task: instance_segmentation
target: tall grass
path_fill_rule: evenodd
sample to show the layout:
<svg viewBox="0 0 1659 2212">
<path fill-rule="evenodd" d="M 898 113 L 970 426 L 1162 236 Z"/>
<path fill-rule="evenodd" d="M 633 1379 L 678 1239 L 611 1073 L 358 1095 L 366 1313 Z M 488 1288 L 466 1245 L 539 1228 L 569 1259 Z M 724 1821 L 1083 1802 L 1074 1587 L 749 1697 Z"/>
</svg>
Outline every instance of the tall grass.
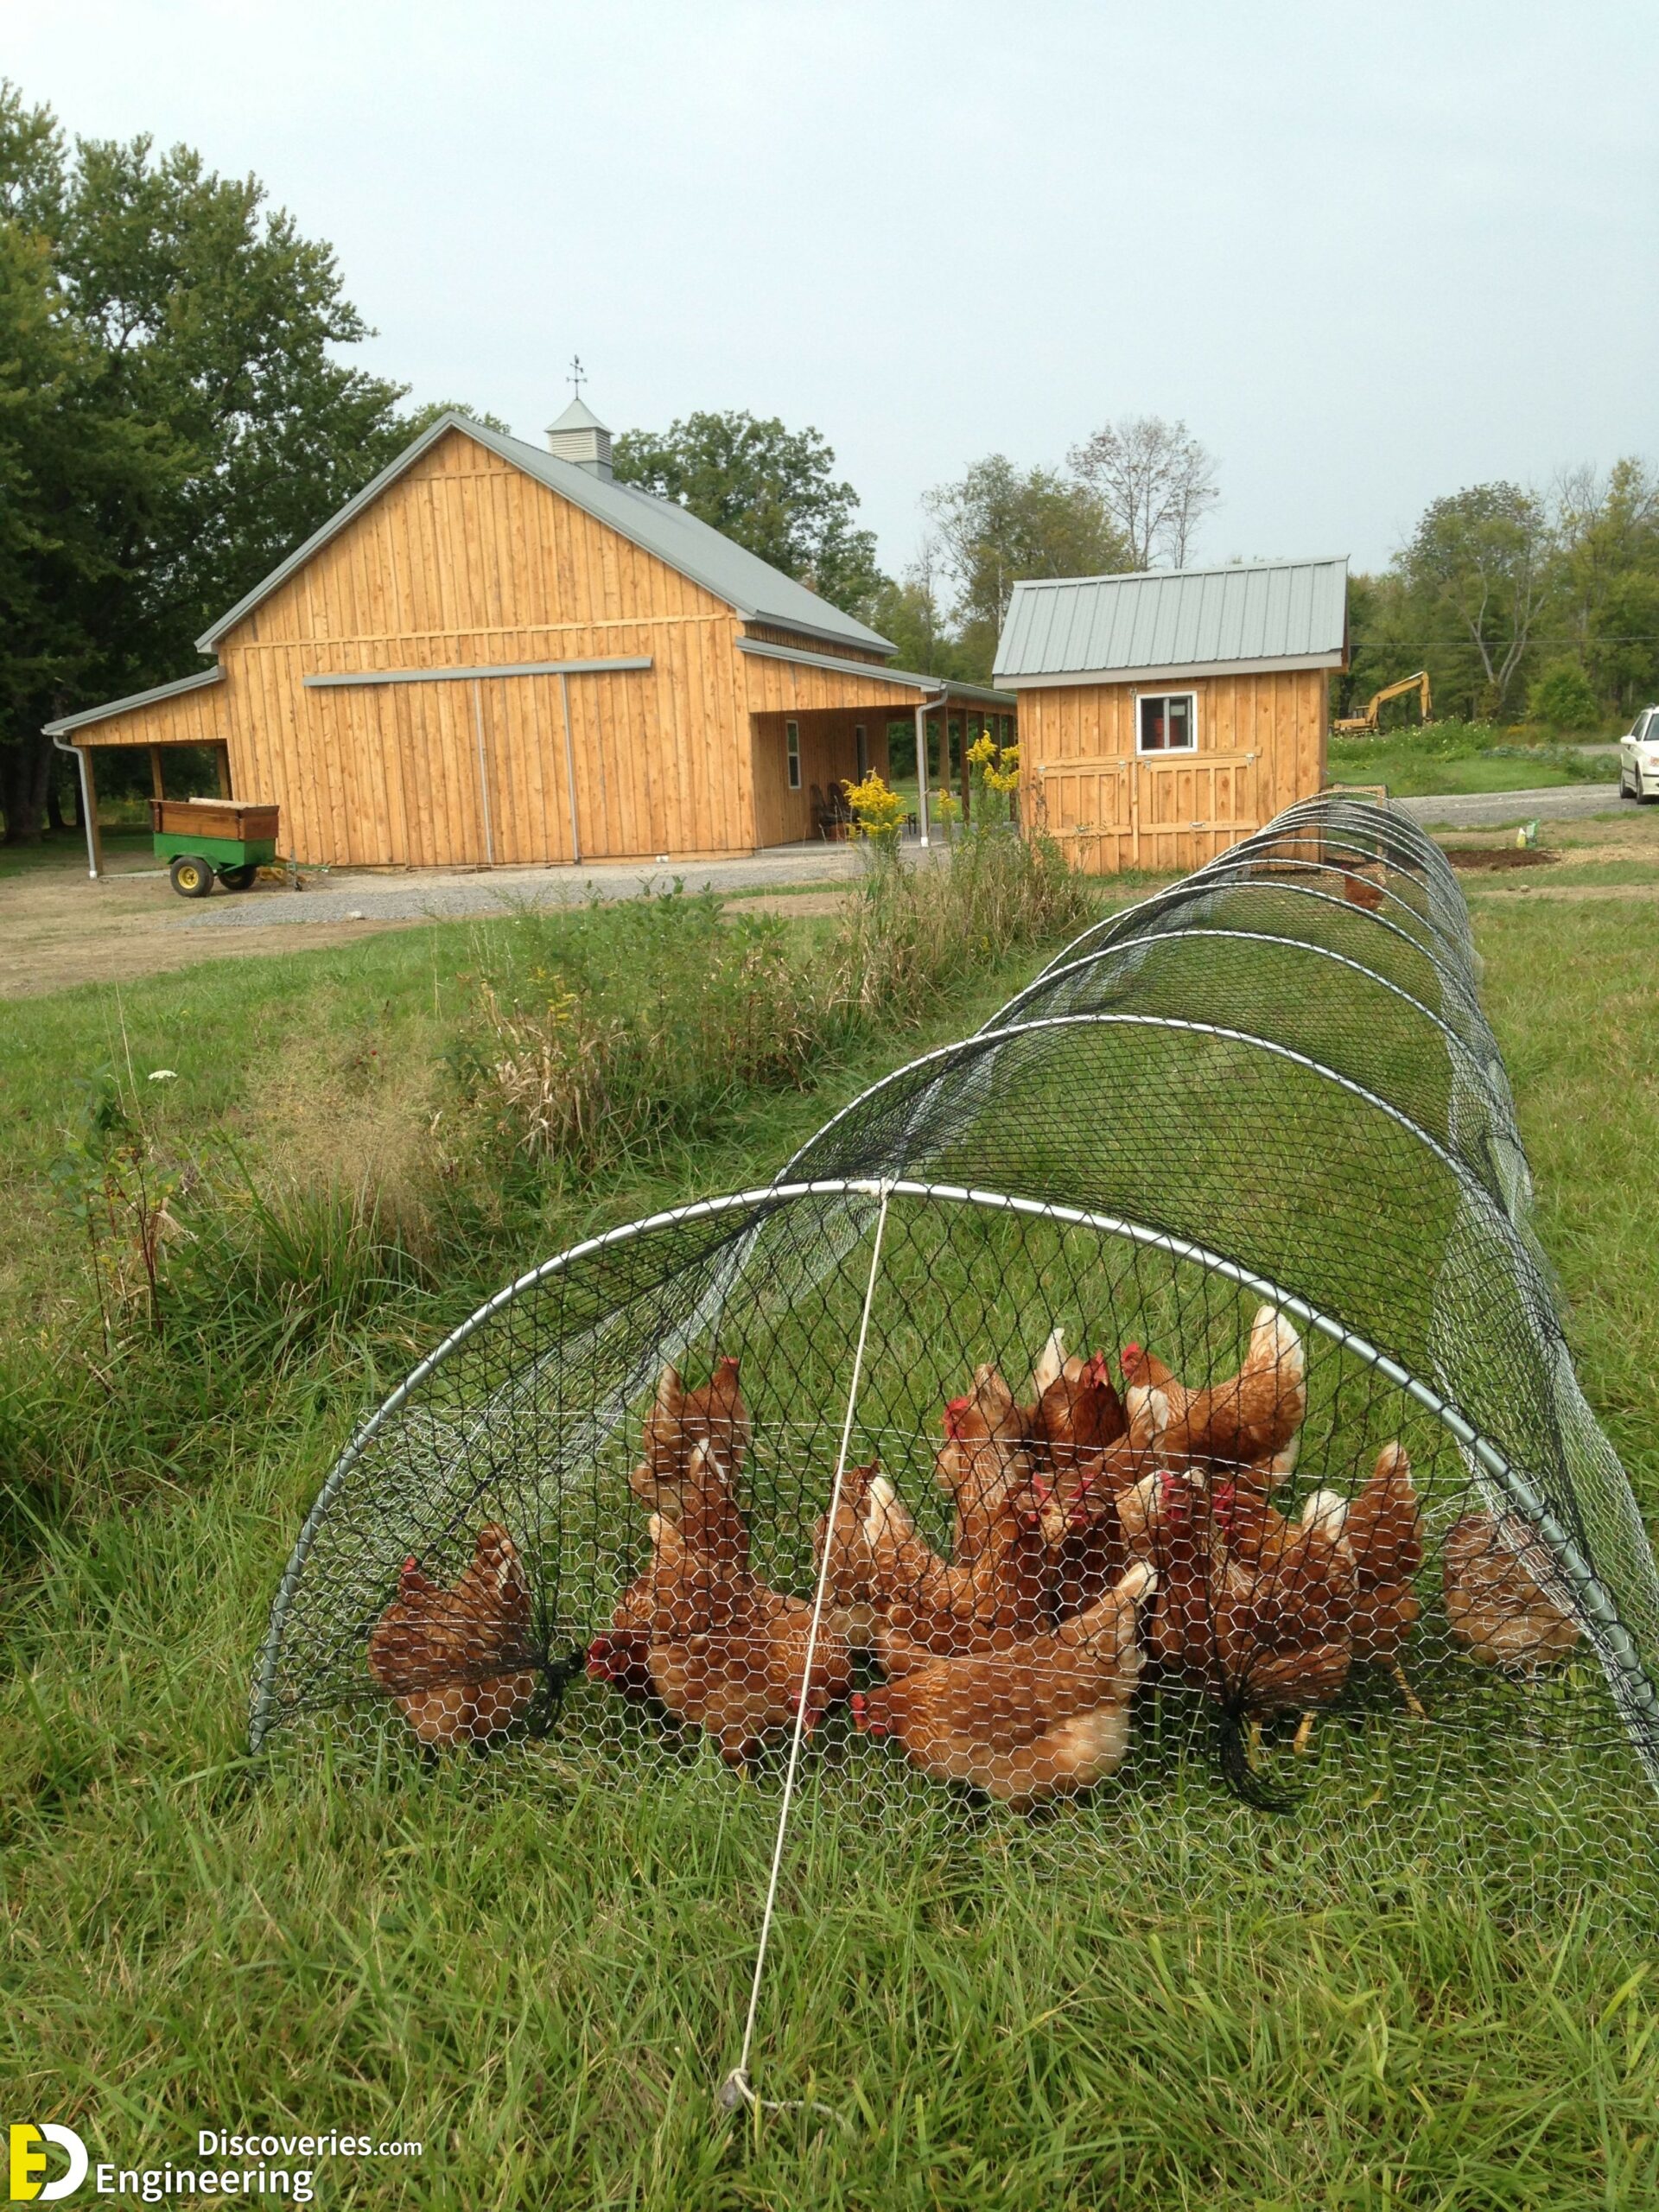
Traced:
<svg viewBox="0 0 1659 2212">
<path fill-rule="evenodd" d="M 597 1021 L 656 1001 L 640 949 L 686 943 L 677 994 L 730 944 L 717 925 L 654 912 L 436 932 L 143 987 L 124 1008 L 141 1074 L 120 1102 L 154 1168 L 195 1179 L 168 1204 L 188 1234 L 162 1240 L 160 1338 L 141 1294 L 116 1315 L 107 1354 L 74 1204 L 43 1179 L 49 1104 L 105 1052 L 99 1001 L 70 995 L 22 1008 L 0 1068 L 33 1113 L 1 1161 L 11 1243 L 39 1250 L 0 1342 L 0 1457 L 73 1489 L 72 1513 L 37 1513 L 32 1566 L 0 1581 L 9 1670 L 0 1687 L 0 2070 L 12 2113 L 65 2121 L 122 2167 L 185 2158 L 200 2127 L 343 2128 L 423 2142 L 421 2160 L 327 2161 L 322 2202 L 753 2212 L 755 2207 L 1383 2212 L 1578 2212 L 1659 2202 L 1659 2010 L 1649 1931 L 1565 1913 L 1556 1926 L 1505 1916 L 1442 1834 L 1403 1847 L 1386 1883 L 1355 1871 L 1341 1836 L 1287 1822 L 1066 1867 L 984 1837 L 933 1851 L 820 1825 L 788 1857 L 761 2026 L 762 2088 L 833 2106 L 734 2121 L 712 2105 L 746 2002 L 776 1802 L 733 1782 L 717 1810 L 675 1770 L 634 1797 L 505 1763 L 405 1764 L 346 1788 L 318 1757 L 256 1778 L 244 1764 L 248 1674 L 283 1555 L 340 1435 L 457 1309 L 575 1220 L 659 1195 L 622 1157 L 602 1184 L 516 1144 L 517 1196 L 460 1144 L 461 1071 L 393 1094 L 418 1143 L 374 1173 L 350 1148 L 378 1096 L 356 1065 L 428 995 L 409 1053 L 429 1058 L 486 980 L 514 1020 L 549 1004 L 556 966 Z M 1494 903 L 1477 918 L 1491 997 L 1541 1183 L 1541 1228 L 1571 1299 L 1573 1344 L 1649 1511 L 1659 1500 L 1659 1392 L 1651 1360 L 1655 1014 L 1648 945 L 1619 910 Z M 896 1051 L 879 1022 L 855 1049 L 821 1039 L 802 1089 L 729 1092 L 721 1116 L 658 1127 L 661 1172 L 678 1189 L 753 1182 Z M 927 1042 L 970 1027 L 1023 978 L 1031 954 L 928 987 L 919 956 L 886 952 Z M 283 1122 L 281 1166 L 261 1147 L 259 1098 L 297 1058 L 310 1110 L 344 1133 L 301 1160 Z M 242 1004 L 276 1033 L 242 1089 L 226 1072 Z M 792 974 L 822 966 L 845 925 L 794 925 L 781 946 Z M 144 1090 L 141 1030 L 186 1077 Z"/>
<path fill-rule="evenodd" d="M 717 899 L 673 894 L 451 933 L 465 957 L 463 1011 L 423 1033 L 442 1062 L 423 1084 L 378 1073 L 385 1030 L 353 1027 L 331 1060 L 337 1095 L 315 1098 L 315 1120 L 339 1126 L 317 1158 L 302 1146 L 251 1147 L 228 1112 L 192 1125 L 123 1046 L 68 1084 L 74 1102 L 43 1179 L 29 1188 L 30 1242 L 41 1246 L 26 1326 L 0 1336 L 0 1558 L 24 1559 L 52 1523 L 166 1493 L 197 1494 L 221 1478 L 253 1434 L 265 1451 L 343 1424 L 505 1278 L 594 1224 L 594 1212 L 626 1218 L 645 1183 L 662 1203 L 737 1128 L 757 1133 L 778 1102 L 797 1102 L 775 1138 L 750 1143 L 764 1173 L 810 1129 L 812 1088 L 861 1049 L 890 1058 L 890 1033 L 936 1019 L 981 979 L 1091 918 L 1097 895 L 1048 853 L 1001 838 L 969 841 L 925 877 L 893 868 L 872 871 L 835 918 L 805 925 L 759 914 L 727 920 Z M 301 1088 L 324 1078 L 298 1052 Z"/>
<path fill-rule="evenodd" d="M 1096 910 L 1096 897 L 1049 842 L 990 833 L 959 838 L 942 866 L 914 871 L 874 844 L 865 873 L 835 923 L 804 943 L 766 915 L 727 921 L 714 894 L 644 900 L 628 912 L 620 961 L 600 993 L 581 938 L 556 930 L 543 947 L 534 937 L 517 942 L 512 967 L 481 977 L 479 1014 L 461 1036 L 454 1060 L 462 1116 L 499 1150 L 559 1171 L 593 1174 L 658 1152 L 664 1140 L 704 1128 L 735 1092 L 799 1089 L 823 1050 L 868 1034 L 913 1028 L 942 995 L 1032 945 L 1051 943 L 1082 928 Z"/>
</svg>

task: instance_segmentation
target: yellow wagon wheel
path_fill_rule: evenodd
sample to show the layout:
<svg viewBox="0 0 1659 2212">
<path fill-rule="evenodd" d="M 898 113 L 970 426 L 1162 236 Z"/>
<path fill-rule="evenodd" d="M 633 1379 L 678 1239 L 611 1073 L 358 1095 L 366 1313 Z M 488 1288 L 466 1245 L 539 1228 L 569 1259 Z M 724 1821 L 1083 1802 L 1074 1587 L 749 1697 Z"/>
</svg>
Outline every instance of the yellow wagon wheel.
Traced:
<svg viewBox="0 0 1659 2212">
<path fill-rule="evenodd" d="M 174 888 L 179 894 L 189 898 L 203 898 L 211 893 L 214 879 L 213 867 L 206 860 L 195 855 L 181 855 L 174 860 L 169 869 L 170 879 Z"/>
</svg>

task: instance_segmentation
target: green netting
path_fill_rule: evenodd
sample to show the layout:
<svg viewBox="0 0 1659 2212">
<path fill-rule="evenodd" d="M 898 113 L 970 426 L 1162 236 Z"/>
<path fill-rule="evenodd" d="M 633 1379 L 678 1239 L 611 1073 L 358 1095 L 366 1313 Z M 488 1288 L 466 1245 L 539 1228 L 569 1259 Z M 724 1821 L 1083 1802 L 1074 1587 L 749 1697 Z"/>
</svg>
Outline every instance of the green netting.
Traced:
<svg viewBox="0 0 1659 2212">
<path fill-rule="evenodd" d="M 731 1790 L 734 1768 L 776 1776 L 806 1689 L 801 1775 L 817 1815 L 939 1828 L 990 1819 L 1076 1848 L 1129 1831 L 1218 1837 L 1292 1805 L 1383 1862 L 1434 1837 L 1571 1887 L 1572 1842 L 1616 1833 L 1641 1865 L 1659 1764 L 1659 1580 L 1625 1476 L 1580 1393 L 1528 1217 L 1529 1183 L 1459 888 L 1433 843 L 1386 810 L 1331 798 L 1297 808 L 1194 876 L 1087 932 L 978 1033 L 897 1072 L 826 1125 L 766 1189 L 674 1211 L 574 1249 L 511 1287 L 417 1369 L 342 1455 L 302 1532 L 276 1604 L 254 1700 L 256 1744 L 325 1729 L 373 1753 L 515 1745 L 552 1771 Z M 817 1630 L 810 1619 L 849 1411 L 849 1442 Z M 662 1385 L 671 1363 L 696 1393 L 734 1362 L 701 1417 Z M 853 1353 L 868 1300 L 868 1349 L 851 1408 Z"/>
</svg>

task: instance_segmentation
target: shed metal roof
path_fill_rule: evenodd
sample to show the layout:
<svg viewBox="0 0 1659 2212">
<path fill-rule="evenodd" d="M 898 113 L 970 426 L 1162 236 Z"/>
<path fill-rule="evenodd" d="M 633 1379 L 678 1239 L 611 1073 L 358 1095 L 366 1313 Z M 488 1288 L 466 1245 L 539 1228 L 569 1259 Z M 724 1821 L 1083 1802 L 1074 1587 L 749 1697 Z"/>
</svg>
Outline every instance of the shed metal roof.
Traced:
<svg viewBox="0 0 1659 2212">
<path fill-rule="evenodd" d="M 999 684 L 1123 680 L 1145 675 L 1253 667 L 1340 665 L 1346 633 L 1346 558 L 1339 557 L 1016 583 L 999 644 L 993 677 Z"/>
<path fill-rule="evenodd" d="M 212 652 L 226 633 L 308 561 L 452 428 L 461 431 L 697 583 L 747 618 L 891 655 L 896 649 L 888 640 L 683 509 L 625 483 L 607 480 L 536 447 L 487 428 L 457 410 L 447 410 L 412 444 L 196 640 L 199 651 Z"/>
</svg>

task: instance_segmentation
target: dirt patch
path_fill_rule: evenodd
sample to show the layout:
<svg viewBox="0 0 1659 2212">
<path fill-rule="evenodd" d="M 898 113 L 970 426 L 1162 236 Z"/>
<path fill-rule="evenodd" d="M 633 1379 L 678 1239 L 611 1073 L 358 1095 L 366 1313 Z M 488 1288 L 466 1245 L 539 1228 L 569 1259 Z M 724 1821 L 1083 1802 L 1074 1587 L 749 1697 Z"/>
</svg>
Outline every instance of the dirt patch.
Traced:
<svg viewBox="0 0 1659 2212">
<path fill-rule="evenodd" d="M 1501 872 L 1550 866 L 1561 857 L 1556 851 L 1536 848 L 1510 846 L 1447 846 L 1441 849 L 1454 868 L 1473 872 Z"/>
<path fill-rule="evenodd" d="M 240 895 L 273 901 L 272 925 L 255 930 L 177 930 L 172 926 L 188 908 L 147 855 L 142 864 L 115 864 L 102 881 L 89 882 L 83 866 L 42 867 L 0 882 L 0 1000 L 37 995 L 88 982 L 120 981 L 182 969 L 199 962 L 321 949 L 352 941 L 385 928 L 412 925 L 400 921 L 284 924 L 276 918 L 284 893 L 257 891 Z"/>
<path fill-rule="evenodd" d="M 786 918 L 810 918 L 831 916 L 840 912 L 848 894 L 845 891 L 819 891 L 792 894 L 761 894 L 726 901 L 722 909 L 723 918 L 732 919 L 755 913 L 782 916 Z"/>
<path fill-rule="evenodd" d="M 1659 884 L 1567 885 L 1523 882 L 1490 889 L 1484 895 L 1503 902 L 1524 897 L 1529 900 L 1567 901 L 1659 900 Z"/>
</svg>

